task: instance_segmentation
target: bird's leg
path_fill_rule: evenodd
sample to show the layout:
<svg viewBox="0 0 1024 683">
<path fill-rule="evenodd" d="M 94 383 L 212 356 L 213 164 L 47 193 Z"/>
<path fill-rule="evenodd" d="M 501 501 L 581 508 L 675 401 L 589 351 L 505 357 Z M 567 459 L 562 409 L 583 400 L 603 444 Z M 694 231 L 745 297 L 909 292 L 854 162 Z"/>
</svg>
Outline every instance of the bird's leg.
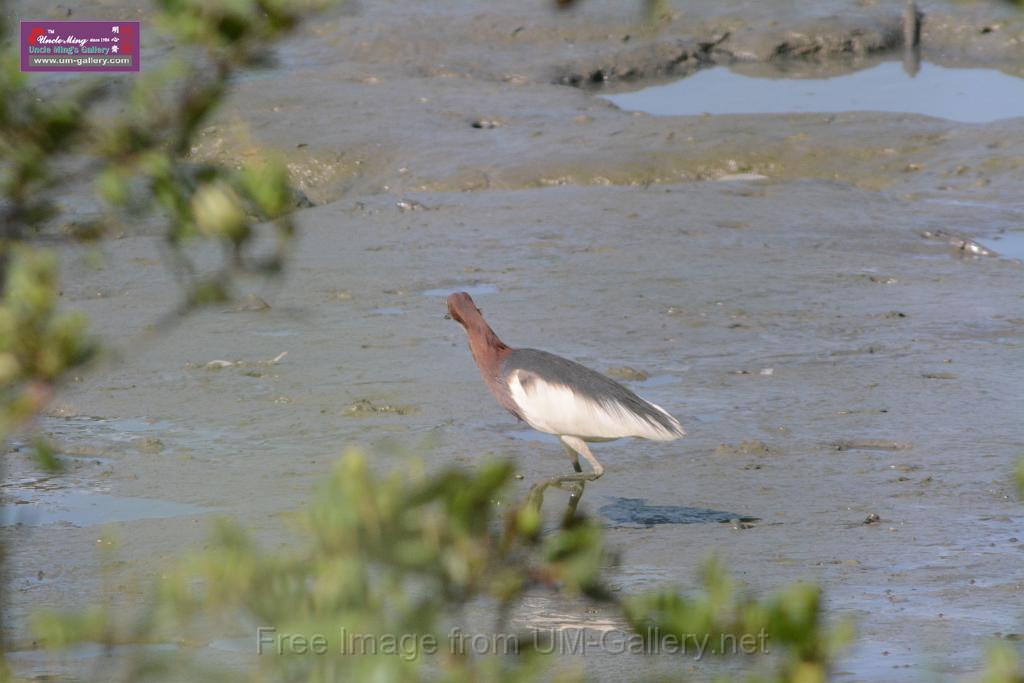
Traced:
<svg viewBox="0 0 1024 683">
<path fill-rule="evenodd" d="M 591 466 L 593 470 L 592 473 L 586 474 L 581 473 L 559 477 L 563 481 L 592 481 L 601 477 L 605 468 L 598 462 L 582 439 L 572 436 L 560 436 L 561 439 L 565 445 L 576 453 L 582 456 Z"/>
<path fill-rule="evenodd" d="M 575 472 L 580 473 L 583 471 L 579 463 L 578 455 L 576 451 L 563 441 L 563 446 L 565 450 L 567 455 L 571 461 Z"/>
<path fill-rule="evenodd" d="M 527 502 L 539 510 L 543 503 L 545 491 L 551 486 L 570 492 L 570 498 L 567 511 L 563 519 L 563 525 L 567 525 L 574 518 L 576 510 L 583 493 L 586 482 L 596 480 L 603 474 L 604 468 L 596 459 L 582 440 L 576 437 L 562 436 L 561 439 L 572 460 L 577 473 L 555 477 L 534 484 L 527 495 Z M 585 458 L 594 470 L 590 473 L 581 473 L 577 455 L 581 455 Z"/>
<path fill-rule="evenodd" d="M 570 493 L 568 509 L 563 519 L 565 524 L 572 520 L 584 490 L 586 482 L 574 480 L 567 483 L 564 477 L 556 477 L 535 483 L 530 489 L 526 497 L 526 504 L 532 506 L 539 511 L 543 504 L 545 491 L 551 487 L 566 491 Z"/>
</svg>

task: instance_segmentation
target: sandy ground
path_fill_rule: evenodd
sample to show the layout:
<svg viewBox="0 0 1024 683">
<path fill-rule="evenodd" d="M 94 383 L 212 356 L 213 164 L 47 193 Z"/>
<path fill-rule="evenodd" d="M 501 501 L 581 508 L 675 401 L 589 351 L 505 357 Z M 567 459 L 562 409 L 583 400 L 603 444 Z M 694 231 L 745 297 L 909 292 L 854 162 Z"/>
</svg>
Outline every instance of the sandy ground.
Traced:
<svg viewBox="0 0 1024 683">
<path fill-rule="evenodd" d="M 67 254 L 64 298 L 124 353 L 123 361 L 69 385 L 42 426 L 77 459 L 62 480 L 40 480 L 22 451 L 9 454 L 7 497 L 30 499 L 71 490 L 104 494 L 104 510 L 135 498 L 194 506 L 144 520 L 156 503 L 137 503 L 109 528 L 59 523 L 3 529 L 12 550 L 12 641 L 27 645 L 24 622 L 34 607 L 89 604 L 102 594 L 97 538 L 111 530 L 122 542 L 112 577 L 124 606 L 141 603 L 147 579 L 204 537 L 208 513 L 236 515 L 270 543 L 286 541 L 284 514 L 298 508 L 346 445 L 436 442 L 425 455 L 431 465 L 470 464 L 486 453 L 514 457 L 529 483 L 565 470 L 558 445 L 535 439 L 487 397 L 457 324 L 442 320 L 444 293 L 469 288 L 507 343 L 551 350 L 602 370 L 627 365 L 650 376 L 629 385 L 680 417 L 690 436 L 672 445 L 620 441 L 595 449 L 608 473 L 588 489 L 582 507 L 606 521 L 608 543 L 622 558 L 608 573 L 613 586 L 632 591 L 669 582 L 691 587 L 699 561 L 715 551 L 740 579 L 759 592 L 808 578 L 824 585 L 831 615 L 856 618 L 858 638 L 839 670 L 841 680 L 913 680 L 976 671 L 987 640 L 1024 631 L 1024 510 L 1013 494 L 1010 467 L 1024 449 L 1020 426 L 1024 322 L 1020 262 L 966 253 L 956 240 L 1020 227 L 1024 153 L 1019 120 L 967 126 L 919 116 L 870 114 L 657 118 L 623 112 L 582 89 L 560 84 L 603 73 L 613 88 L 710 63 L 784 64 L 816 73 L 858 68 L 900 54 L 898 3 L 691 2 L 658 31 L 642 26 L 631 3 L 593 2 L 569 15 L 548 14 L 539 3 L 485 7 L 462 0 L 436 3 L 367 3 L 323 19 L 280 51 L 278 67 L 243 78 L 227 112 L 204 132 L 196 156 L 242 160 L 267 147 L 287 156 L 297 183 L 318 205 L 300 213 L 301 238 L 286 281 L 252 288 L 270 308 L 201 313 L 150 346 L 130 343 L 176 301 L 174 281 L 159 263 L 158 239 L 146 228 L 106 244 L 104 261 Z M 923 33 L 925 56 L 941 63 L 1020 70 L 1024 20 L 1000 4 L 933 4 Z M 722 670 L 717 664 L 596 654 L 573 660 L 597 680 L 621 680 L 644 666 L 705 679 Z M 519 625 L 587 624 L 581 605 L 537 597 L 517 615 Z M 28 652 L 14 659 L 24 673 L 75 672 L 84 660 L 55 664 Z M 244 667 L 248 652 L 200 645 L 195 654 Z M 361 399 L 402 411 L 351 417 L 346 409 Z M 713 521 L 719 511 L 761 519 L 743 530 Z M 404 455 L 376 447 L 381 469 L 402 466 Z M 204 366 L 215 359 L 244 363 L 216 370 Z"/>
</svg>

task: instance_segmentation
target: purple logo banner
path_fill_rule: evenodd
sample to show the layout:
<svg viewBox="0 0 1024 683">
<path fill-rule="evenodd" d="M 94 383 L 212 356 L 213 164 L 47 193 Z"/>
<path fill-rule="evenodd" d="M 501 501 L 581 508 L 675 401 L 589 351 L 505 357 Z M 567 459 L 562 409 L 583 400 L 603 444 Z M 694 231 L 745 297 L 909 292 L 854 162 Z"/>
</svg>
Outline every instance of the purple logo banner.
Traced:
<svg viewBox="0 0 1024 683">
<path fill-rule="evenodd" d="M 140 21 L 85 21 L 21 20 L 20 28 L 21 72 L 136 72 L 140 70 Z"/>
</svg>

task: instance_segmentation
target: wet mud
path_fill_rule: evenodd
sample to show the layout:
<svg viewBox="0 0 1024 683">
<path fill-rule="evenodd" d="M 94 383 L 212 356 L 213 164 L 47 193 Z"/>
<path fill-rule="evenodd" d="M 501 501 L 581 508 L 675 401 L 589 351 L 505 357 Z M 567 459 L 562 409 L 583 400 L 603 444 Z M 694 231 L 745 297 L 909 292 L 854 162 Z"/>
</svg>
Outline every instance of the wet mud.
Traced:
<svg viewBox="0 0 1024 683">
<path fill-rule="evenodd" d="M 286 522 L 347 445 L 373 447 L 376 467 L 401 468 L 412 451 L 433 467 L 473 464 L 486 454 L 513 457 L 523 475 L 517 495 L 569 468 L 558 444 L 525 430 L 488 398 L 458 326 L 444 319 L 444 294 L 469 290 L 507 343 L 550 350 L 612 374 L 680 418 L 689 435 L 678 443 L 612 442 L 593 449 L 608 471 L 585 492 L 579 510 L 603 520 L 619 561 L 607 571 L 616 590 L 692 584 L 701 560 L 714 551 L 751 590 L 766 591 L 803 578 L 823 584 L 830 614 L 855 618 L 859 637 L 840 665 L 839 680 L 917 680 L 976 672 L 988 639 L 1023 630 L 1024 510 L 1014 493 L 1010 466 L 1024 451 L 1018 409 L 1024 370 L 1022 262 L 982 253 L 1021 229 L 1024 150 L 1017 120 L 971 125 L 912 115 L 863 113 L 655 118 L 623 112 L 585 88 L 563 85 L 567 73 L 591 80 L 597 68 L 612 87 L 629 64 L 641 84 L 677 51 L 689 61 L 846 70 L 901 49 L 900 3 L 689 3 L 653 28 L 628 3 L 592 1 L 571 14 L 549 14 L 544 5 L 480 6 L 459 0 L 449 3 L 365 3 L 318 23 L 280 50 L 277 67 L 242 78 L 228 110 L 205 131 L 195 156 L 241 161 L 263 146 L 287 156 L 295 180 L 312 204 L 298 213 L 301 233 L 287 279 L 249 287 L 239 304 L 202 314 L 67 387 L 40 425 L 68 462 L 68 475 L 42 483 L 24 443 L 8 453 L 1 534 L 11 550 L 11 639 L 25 651 L 13 661 L 25 673 L 61 672 L 60 664 L 33 656 L 24 626 L 33 608 L 90 604 L 103 597 L 97 538 L 119 538 L 116 605 L 129 609 L 143 603 L 148 579 L 203 539 L 212 513 L 236 516 L 270 544 L 290 541 Z M 175 281 L 160 265 L 156 228 L 142 226 L 103 247 L 105 260 L 64 253 L 65 303 L 86 313 L 111 345 L 140 337 L 174 301 Z M 999 4 L 933 4 L 922 28 L 921 45 L 937 63 L 987 66 L 1013 73 L 1021 64 L 1023 16 Z M 642 667 L 706 680 L 736 664 L 594 654 L 571 660 L 596 680 L 623 680 Z M 149 506 L 149 514 L 93 520 L 74 511 L 7 524 L 9 506 L 60 509 L 33 486 Z M 517 626 L 617 628 L 622 625 L 573 601 L 536 596 L 516 614 Z M 212 635 L 196 655 L 241 668 L 255 661 L 236 633 Z M 566 494 L 551 490 L 545 504 L 556 516 Z"/>
</svg>

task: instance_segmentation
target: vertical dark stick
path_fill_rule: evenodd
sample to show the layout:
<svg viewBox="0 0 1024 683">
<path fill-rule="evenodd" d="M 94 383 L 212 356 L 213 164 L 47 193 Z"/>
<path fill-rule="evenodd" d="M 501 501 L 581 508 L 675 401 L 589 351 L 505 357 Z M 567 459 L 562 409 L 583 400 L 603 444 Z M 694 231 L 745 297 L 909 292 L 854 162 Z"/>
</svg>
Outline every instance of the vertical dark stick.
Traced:
<svg viewBox="0 0 1024 683">
<path fill-rule="evenodd" d="M 902 19 L 903 43 L 903 67 L 905 72 L 912 77 L 916 76 L 920 69 L 921 57 L 920 43 L 921 31 L 921 26 L 924 15 L 920 10 L 915 0 L 908 0 L 904 8 Z"/>
</svg>

